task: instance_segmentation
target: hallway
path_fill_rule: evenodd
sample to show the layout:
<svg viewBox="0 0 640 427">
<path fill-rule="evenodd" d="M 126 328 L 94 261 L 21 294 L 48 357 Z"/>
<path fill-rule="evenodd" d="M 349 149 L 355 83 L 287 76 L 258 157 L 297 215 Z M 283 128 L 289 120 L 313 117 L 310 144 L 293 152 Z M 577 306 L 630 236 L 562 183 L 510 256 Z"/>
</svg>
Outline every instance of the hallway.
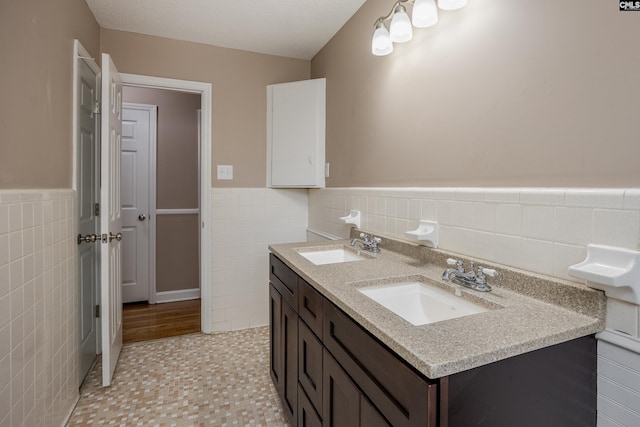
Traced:
<svg viewBox="0 0 640 427">
<path fill-rule="evenodd" d="M 67 426 L 113 425 L 132 426 L 243 426 L 281 427 L 287 424 L 269 374 L 269 327 L 255 328 L 209 335 L 199 333 L 152 341 L 124 345 L 111 387 L 101 388 L 101 364 L 96 365 L 80 392 L 80 398 Z"/>
</svg>

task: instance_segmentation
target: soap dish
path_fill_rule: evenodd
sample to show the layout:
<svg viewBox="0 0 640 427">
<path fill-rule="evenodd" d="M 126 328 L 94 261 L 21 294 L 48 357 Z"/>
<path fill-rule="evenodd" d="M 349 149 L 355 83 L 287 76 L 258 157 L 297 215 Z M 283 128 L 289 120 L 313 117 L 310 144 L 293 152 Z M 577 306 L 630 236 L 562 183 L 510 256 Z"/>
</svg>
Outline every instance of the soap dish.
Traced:
<svg viewBox="0 0 640 427">
<path fill-rule="evenodd" d="M 416 230 L 408 231 L 404 233 L 406 237 L 412 240 L 417 240 L 420 244 L 434 248 L 437 248 L 438 244 L 438 225 L 437 221 L 420 220 L 419 226 Z"/>
<path fill-rule="evenodd" d="M 350 211 L 349 215 L 340 218 L 345 224 L 349 224 L 353 225 L 357 228 L 361 228 L 361 212 L 358 210 L 350 210 Z"/>
<path fill-rule="evenodd" d="M 587 248 L 587 258 L 582 262 L 569 267 L 569 275 L 586 280 L 589 287 L 603 290 L 607 296 L 640 305 L 640 252 L 616 247 L 590 244 Z"/>
</svg>

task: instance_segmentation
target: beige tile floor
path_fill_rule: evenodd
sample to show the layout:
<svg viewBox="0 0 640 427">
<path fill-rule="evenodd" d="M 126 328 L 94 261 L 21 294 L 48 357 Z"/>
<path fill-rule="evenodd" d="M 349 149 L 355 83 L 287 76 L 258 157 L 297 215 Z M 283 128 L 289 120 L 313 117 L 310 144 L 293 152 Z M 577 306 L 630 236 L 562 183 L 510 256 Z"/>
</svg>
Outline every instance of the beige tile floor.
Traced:
<svg viewBox="0 0 640 427">
<path fill-rule="evenodd" d="M 101 388 L 101 366 L 98 362 L 80 391 L 80 399 L 69 421 L 68 426 L 266 426 L 283 427 L 287 424 L 269 374 L 268 326 L 211 335 L 195 334 L 127 345 L 123 347 L 111 387 Z"/>
</svg>

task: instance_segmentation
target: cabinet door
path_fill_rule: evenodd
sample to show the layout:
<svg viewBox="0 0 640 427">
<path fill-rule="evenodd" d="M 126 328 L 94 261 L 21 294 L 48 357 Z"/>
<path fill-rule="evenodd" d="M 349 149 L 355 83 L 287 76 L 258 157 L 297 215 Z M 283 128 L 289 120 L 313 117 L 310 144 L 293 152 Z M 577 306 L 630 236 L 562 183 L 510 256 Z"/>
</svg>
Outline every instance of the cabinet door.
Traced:
<svg viewBox="0 0 640 427">
<path fill-rule="evenodd" d="M 270 336 L 270 374 L 273 382 L 279 395 L 282 395 L 283 387 L 282 376 L 283 367 L 281 338 L 282 336 L 282 325 L 281 327 L 282 313 L 281 306 L 282 302 L 282 298 L 273 285 L 269 285 L 269 314 Z"/>
<path fill-rule="evenodd" d="M 318 413 L 322 413 L 322 375 L 323 365 L 322 361 L 323 355 L 321 342 L 313 333 L 300 317 L 298 328 L 298 381 L 307 394 Z"/>
<path fill-rule="evenodd" d="M 342 368 L 328 352 L 324 349 L 323 358 L 323 427 L 353 427 L 360 426 L 360 392 Z"/>
<path fill-rule="evenodd" d="M 325 97 L 326 79 L 315 79 L 303 81 L 271 85 L 267 86 L 267 187 L 324 187 L 325 135 Z"/>
<path fill-rule="evenodd" d="M 306 394 L 303 388 L 299 385 L 298 390 L 298 427 L 322 427 L 322 423 L 321 419 L 316 412 L 312 404 Z"/>
<path fill-rule="evenodd" d="M 283 408 L 289 420 L 291 426 L 296 426 L 297 418 L 297 394 L 298 352 L 298 317 L 296 311 L 288 303 L 283 300 L 282 305 L 282 321 L 281 319 L 282 335 L 283 375 L 284 375 L 282 388 L 283 390 L 282 394 Z"/>
<path fill-rule="evenodd" d="M 380 413 L 367 398 L 363 393 L 360 400 L 361 408 L 361 426 L 364 427 L 392 427 L 384 418 Z"/>
</svg>

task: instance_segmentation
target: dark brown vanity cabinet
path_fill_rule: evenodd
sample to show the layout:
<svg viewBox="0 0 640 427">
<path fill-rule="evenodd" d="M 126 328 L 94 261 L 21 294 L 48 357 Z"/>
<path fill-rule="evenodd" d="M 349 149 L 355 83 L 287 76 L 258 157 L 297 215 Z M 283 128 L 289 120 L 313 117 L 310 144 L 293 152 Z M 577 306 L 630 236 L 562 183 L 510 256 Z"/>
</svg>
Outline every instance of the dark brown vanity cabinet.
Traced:
<svg viewBox="0 0 640 427">
<path fill-rule="evenodd" d="M 494 426 L 547 427 L 596 426 L 596 342 L 593 335 L 576 339 L 433 380 L 422 375 L 330 301 L 323 296 L 276 257 L 271 254 L 270 295 L 271 359 L 271 374 L 290 425 L 294 427 L 373 427 L 382 426 L 405 427 L 466 427 L 480 425 Z"/>
<path fill-rule="evenodd" d="M 296 425 L 298 401 L 297 369 L 298 357 L 298 328 L 297 301 L 297 286 L 298 276 L 273 255 L 271 258 L 270 277 L 271 284 L 269 289 L 270 301 L 270 374 L 283 405 L 283 409 L 291 425 Z"/>
<path fill-rule="evenodd" d="M 291 426 L 355 427 L 360 426 L 418 426 L 431 427 L 436 425 L 437 382 L 426 381 L 363 329 L 273 255 L 271 255 L 270 280 L 271 375 Z"/>
</svg>

